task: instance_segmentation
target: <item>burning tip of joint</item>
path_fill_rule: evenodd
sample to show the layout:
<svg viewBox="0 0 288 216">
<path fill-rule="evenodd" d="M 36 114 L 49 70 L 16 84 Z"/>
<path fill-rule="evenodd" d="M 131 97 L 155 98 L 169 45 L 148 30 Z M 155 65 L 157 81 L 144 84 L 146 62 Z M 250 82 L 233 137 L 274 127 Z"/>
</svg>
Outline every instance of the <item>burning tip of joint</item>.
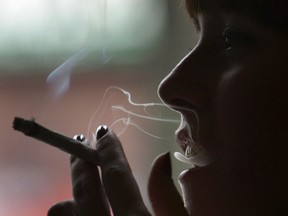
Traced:
<svg viewBox="0 0 288 216">
<path fill-rule="evenodd" d="M 32 117 L 31 120 L 26 120 L 22 118 L 18 117 L 15 117 L 13 123 L 13 128 L 18 131 L 22 132 L 26 135 L 30 135 L 35 133 L 37 132 L 37 128 L 34 117 L 33 119 Z"/>
</svg>

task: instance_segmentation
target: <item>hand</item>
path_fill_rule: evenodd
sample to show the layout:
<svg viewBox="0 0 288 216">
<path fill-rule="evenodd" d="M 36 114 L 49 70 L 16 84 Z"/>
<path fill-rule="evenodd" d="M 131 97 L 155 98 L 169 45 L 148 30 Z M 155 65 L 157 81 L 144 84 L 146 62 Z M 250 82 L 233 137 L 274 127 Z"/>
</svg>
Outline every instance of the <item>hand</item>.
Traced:
<svg viewBox="0 0 288 216">
<path fill-rule="evenodd" d="M 49 209 L 48 216 L 110 216 L 110 206 L 114 216 L 146 216 L 151 215 L 148 211 L 143 201 L 137 184 L 134 178 L 120 142 L 116 135 L 110 130 L 101 138 L 96 143 L 97 154 L 96 155 L 98 163 L 101 169 L 101 178 L 97 166 L 79 159 L 71 155 L 71 169 L 74 200 L 71 200 L 58 203 Z M 182 200 L 175 187 L 171 175 L 171 164 L 169 154 L 163 154 L 155 160 L 149 180 L 148 191 L 152 206 L 157 216 L 176 216 L 174 215 L 184 216 L 188 215 L 184 207 Z"/>
</svg>

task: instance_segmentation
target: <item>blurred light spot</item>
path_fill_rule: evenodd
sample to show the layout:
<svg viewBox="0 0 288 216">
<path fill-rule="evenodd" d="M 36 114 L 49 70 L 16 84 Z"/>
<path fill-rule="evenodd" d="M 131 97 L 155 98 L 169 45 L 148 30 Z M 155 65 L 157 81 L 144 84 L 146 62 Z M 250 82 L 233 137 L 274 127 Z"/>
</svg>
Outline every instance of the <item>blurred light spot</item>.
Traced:
<svg viewBox="0 0 288 216">
<path fill-rule="evenodd" d="M 95 59 L 93 56 L 98 53 L 103 52 L 103 46 L 107 53 L 117 57 L 117 63 L 122 63 L 126 64 L 144 60 L 151 55 L 147 50 L 151 50 L 157 46 L 161 41 L 161 36 L 164 32 L 167 15 L 166 0 L 87 0 L 83 1 L 71 0 L 0 0 L 0 28 L 1 32 L 0 39 L 0 67 L 12 70 L 15 69 L 30 68 L 36 65 L 53 65 L 55 66 L 60 65 L 63 59 L 67 59 L 79 50 L 87 43 L 91 51 L 85 63 L 93 64 Z"/>
</svg>

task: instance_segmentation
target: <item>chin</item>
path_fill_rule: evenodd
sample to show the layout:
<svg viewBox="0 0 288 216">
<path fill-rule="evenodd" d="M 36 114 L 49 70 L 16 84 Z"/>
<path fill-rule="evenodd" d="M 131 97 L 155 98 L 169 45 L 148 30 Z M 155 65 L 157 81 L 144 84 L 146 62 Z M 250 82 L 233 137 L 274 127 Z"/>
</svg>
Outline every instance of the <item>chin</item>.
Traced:
<svg viewBox="0 0 288 216">
<path fill-rule="evenodd" d="M 232 172 L 227 172 L 227 170 L 231 170 L 231 166 L 224 166 L 216 162 L 215 162 L 203 167 L 194 167 L 184 171 L 180 174 L 179 179 L 183 195 L 185 206 L 191 216 L 256 216 L 287 215 L 288 209 L 288 187 L 287 174 L 285 174 L 278 169 L 272 171 L 268 166 L 268 162 L 263 162 L 263 166 L 267 166 L 267 172 L 263 173 L 258 170 L 251 169 L 248 167 L 244 167 L 239 173 L 241 176 Z M 236 168 L 234 172 L 238 173 Z"/>
</svg>

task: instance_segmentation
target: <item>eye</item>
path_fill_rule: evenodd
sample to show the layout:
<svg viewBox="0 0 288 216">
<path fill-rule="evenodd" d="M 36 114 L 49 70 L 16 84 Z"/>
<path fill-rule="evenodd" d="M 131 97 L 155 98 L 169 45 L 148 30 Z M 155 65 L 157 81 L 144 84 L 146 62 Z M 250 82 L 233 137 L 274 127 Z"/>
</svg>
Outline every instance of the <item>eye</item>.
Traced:
<svg viewBox="0 0 288 216">
<path fill-rule="evenodd" d="M 223 38 L 224 48 L 225 50 L 229 50 L 232 49 L 233 45 L 233 39 L 232 35 L 227 33 L 228 32 L 224 32 L 223 34 Z"/>
<path fill-rule="evenodd" d="M 231 27 L 226 27 L 223 32 L 222 36 L 223 42 L 223 46 L 225 51 L 229 51 L 233 49 L 243 48 L 246 46 L 250 45 L 253 41 L 253 37 L 250 35 L 248 33 L 236 30 Z"/>
</svg>

